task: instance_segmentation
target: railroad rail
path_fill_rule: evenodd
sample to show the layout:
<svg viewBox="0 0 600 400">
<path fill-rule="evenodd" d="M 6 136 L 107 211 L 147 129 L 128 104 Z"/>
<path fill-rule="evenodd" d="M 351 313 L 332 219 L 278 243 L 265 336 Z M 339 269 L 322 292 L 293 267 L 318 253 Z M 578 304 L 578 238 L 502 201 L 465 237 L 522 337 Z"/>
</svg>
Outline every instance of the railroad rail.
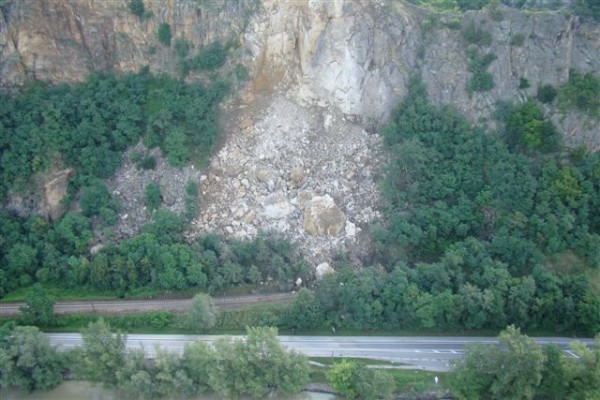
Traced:
<svg viewBox="0 0 600 400">
<path fill-rule="evenodd" d="M 108 300 L 86 301 L 68 301 L 55 303 L 54 307 L 54 311 L 57 315 L 80 314 L 122 314 L 155 311 L 164 311 L 183 312 L 190 308 L 192 299 L 135 300 Z M 214 301 L 218 309 L 223 310 L 232 310 L 244 308 L 250 305 L 284 302 L 292 300 L 296 294 L 292 292 L 282 293 L 258 295 L 216 297 Z M 0 303 L 0 317 L 13 317 L 20 315 L 20 308 L 24 307 L 25 303 L 20 302 L 18 303 Z"/>
</svg>

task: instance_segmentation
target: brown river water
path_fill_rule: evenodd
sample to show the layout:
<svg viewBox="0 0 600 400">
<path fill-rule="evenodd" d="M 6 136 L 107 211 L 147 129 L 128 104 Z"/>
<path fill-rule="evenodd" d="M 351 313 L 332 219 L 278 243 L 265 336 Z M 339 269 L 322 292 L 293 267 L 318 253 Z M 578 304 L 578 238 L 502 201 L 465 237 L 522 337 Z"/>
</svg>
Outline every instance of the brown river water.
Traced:
<svg viewBox="0 0 600 400">
<path fill-rule="evenodd" d="M 101 386 L 92 386 L 89 382 L 81 381 L 65 381 L 55 389 L 48 391 L 39 391 L 31 393 L 27 393 L 12 389 L 0 389 L 0 399 L 3 400 L 137 400 L 138 398 L 125 395 L 124 393 L 115 389 L 108 389 Z M 308 392 L 292 397 L 271 397 L 268 399 L 277 400 L 331 400 L 336 399 L 336 396 L 319 393 Z M 216 395 L 202 395 L 194 397 L 173 397 L 169 400 L 220 400 L 221 398 Z"/>
</svg>

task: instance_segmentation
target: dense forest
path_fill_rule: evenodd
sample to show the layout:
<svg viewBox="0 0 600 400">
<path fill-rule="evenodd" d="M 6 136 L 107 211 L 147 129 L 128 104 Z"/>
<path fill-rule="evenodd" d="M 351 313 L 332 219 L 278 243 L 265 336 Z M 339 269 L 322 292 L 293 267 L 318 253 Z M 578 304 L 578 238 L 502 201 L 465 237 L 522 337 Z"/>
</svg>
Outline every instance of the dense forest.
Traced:
<svg viewBox="0 0 600 400">
<path fill-rule="evenodd" d="M 381 190 L 386 202 L 384 223 L 372 228 L 376 243 L 376 267 L 354 273 L 348 270 L 319 282 L 317 292 L 328 318 L 337 325 L 358 328 L 424 328 L 457 329 L 503 328 L 509 323 L 529 329 L 594 333 L 600 331 L 600 154 L 586 152 L 584 148 L 570 150 L 562 147 L 558 134 L 533 99 L 518 105 L 500 105 L 498 116 L 504 131 L 497 135 L 487 134 L 471 126 L 452 110 L 432 106 L 420 81 L 414 78 L 408 96 L 395 112 L 390 123 L 382 133 L 392 158 L 386 168 Z"/>
</svg>

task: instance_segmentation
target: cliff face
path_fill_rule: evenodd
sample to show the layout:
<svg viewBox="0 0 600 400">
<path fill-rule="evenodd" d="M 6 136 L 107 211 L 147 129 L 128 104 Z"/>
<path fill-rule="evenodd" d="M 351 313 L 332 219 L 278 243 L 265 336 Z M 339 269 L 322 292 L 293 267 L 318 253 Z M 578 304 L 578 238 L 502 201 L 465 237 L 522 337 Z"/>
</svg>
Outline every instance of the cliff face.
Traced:
<svg viewBox="0 0 600 400">
<path fill-rule="evenodd" d="M 407 77 L 417 71 L 421 72 L 433 102 L 454 106 L 474 121 L 486 120 L 498 99 L 522 100 L 534 94 L 541 83 L 559 86 L 567 81 L 570 69 L 600 74 L 600 26 L 583 22 L 563 12 L 523 12 L 501 7 L 495 13 L 484 11 L 466 13 L 460 22 L 449 16 L 433 16 L 408 4 L 392 0 L 369 1 L 311 0 L 292 2 L 247 0 L 243 1 L 145 0 L 146 17 L 139 18 L 130 12 L 127 0 L 102 1 L 94 0 L 11 0 L 2 9 L 0 20 L 0 85 L 23 82 L 28 77 L 58 82 L 82 80 L 89 71 L 132 71 L 146 64 L 156 71 L 175 72 L 174 53 L 159 44 L 155 36 L 160 23 L 167 22 L 171 27 L 173 38 L 184 38 L 197 49 L 215 40 L 226 41 L 232 39 L 241 42 L 240 58 L 253 73 L 255 89 L 285 88 L 289 96 L 304 105 L 331 105 L 347 115 L 359 116 L 364 121 L 381 122 L 405 93 Z M 492 43 L 478 48 L 482 52 L 495 54 L 497 58 L 488 68 L 494 79 L 495 87 L 489 91 L 469 95 L 465 89 L 470 75 L 461 29 L 471 22 L 492 34 Z M 569 141 L 586 143 L 596 150 L 600 145 L 600 124 L 578 115 L 558 115 L 554 117 Z M 529 80 L 530 88 L 519 89 L 520 78 Z M 518 44 L 511 40 L 520 35 L 523 40 Z"/>
<path fill-rule="evenodd" d="M 127 0 L 10 0 L 0 10 L 0 86 L 14 85 L 31 78 L 62 82 L 82 81 L 90 71 L 135 71 L 146 64 L 154 71 L 177 73 L 174 50 L 161 45 L 156 38 L 160 23 L 169 23 L 173 39 L 184 38 L 193 46 L 192 53 L 215 40 L 241 44 L 229 58 L 246 66 L 253 81 L 237 99 L 226 104 L 226 140 L 206 174 L 198 177 L 202 190 L 201 212 L 189 235 L 212 231 L 249 238 L 261 230 L 281 232 L 300 243 L 309 259 L 317 263 L 328 260 L 335 252 L 348 251 L 359 257 L 368 252 L 368 222 L 378 216 L 375 179 L 378 162 L 378 137 L 366 132 L 385 121 L 391 110 L 404 97 L 409 76 L 420 72 L 433 102 L 452 105 L 474 122 L 492 124 L 491 115 L 498 100 L 521 101 L 536 94 L 538 85 L 549 84 L 557 87 L 567 82 L 570 69 L 600 75 L 600 25 L 585 23 L 563 12 L 521 12 L 503 7 L 490 11 L 467 12 L 463 17 L 435 15 L 398 0 L 315 0 L 293 1 L 265 0 L 144 0 L 145 14 L 141 19 L 130 12 Z M 580 113 L 560 111 L 556 106 L 545 106 L 569 144 L 586 143 L 590 149 L 600 150 L 600 123 Z M 472 75 L 463 30 L 470 26 L 491 33 L 491 41 L 469 46 L 479 54 L 496 54 L 488 68 L 495 85 L 490 91 L 468 93 L 466 87 Z M 126 163 L 109 186 L 117 198 L 135 186 L 142 188 L 154 178 L 126 172 L 132 167 Z M 135 219 L 143 200 L 144 192 L 135 190 L 126 197 L 120 221 Z M 132 235 L 140 220 L 133 224 L 120 223 L 118 230 L 123 236 Z M 182 169 L 181 176 L 198 176 L 197 170 Z M 178 181 L 163 173 L 159 181 Z M 530 86 L 523 89 L 522 80 L 526 79 Z"/>
</svg>

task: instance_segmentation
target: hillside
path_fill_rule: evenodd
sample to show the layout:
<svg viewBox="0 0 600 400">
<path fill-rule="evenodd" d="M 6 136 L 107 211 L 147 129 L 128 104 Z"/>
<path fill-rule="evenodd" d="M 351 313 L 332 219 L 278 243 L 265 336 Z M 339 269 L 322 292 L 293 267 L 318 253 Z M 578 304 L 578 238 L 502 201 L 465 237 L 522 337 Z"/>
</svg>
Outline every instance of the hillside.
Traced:
<svg viewBox="0 0 600 400">
<path fill-rule="evenodd" d="M 517 320 L 535 329 L 593 331 L 599 324 L 593 317 L 599 306 L 600 182 L 598 158 L 600 147 L 600 27 L 593 9 L 567 1 L 550 11 L 542 1 L 517 7 L 494 2 L 470 9 L 473 2 L 336 1 L 88 0 L 0 0 L 0 62 L 3 204 L 2 295 L 35 282 L 123 293 L 144 289 L 171 290 L 200 287 L 216 291 L 234 285 L 276 281 L 283 290 L 328 271 L 328 266 L 375 267 L 345 281 L 360 294 L 365 279 L 373 289 L 355 296 L 369 306 L 346 310 L 348 319 L 337 320 L 343 305 L 321 298 L 330 319 L 354 327 L 391 326 L 495 328 Z M 388 278 L 398 287 L 406 283 L 408 297 L 385 300 L 396 306 L 385 309 L 382 292 L 389 294 Z M 558 325 L 556 315 L 572 316 Z M 451 304 L 463 312 L 452 316 Z M 348 294 L 338 287 L 340 299 Z"/>
</svg>

